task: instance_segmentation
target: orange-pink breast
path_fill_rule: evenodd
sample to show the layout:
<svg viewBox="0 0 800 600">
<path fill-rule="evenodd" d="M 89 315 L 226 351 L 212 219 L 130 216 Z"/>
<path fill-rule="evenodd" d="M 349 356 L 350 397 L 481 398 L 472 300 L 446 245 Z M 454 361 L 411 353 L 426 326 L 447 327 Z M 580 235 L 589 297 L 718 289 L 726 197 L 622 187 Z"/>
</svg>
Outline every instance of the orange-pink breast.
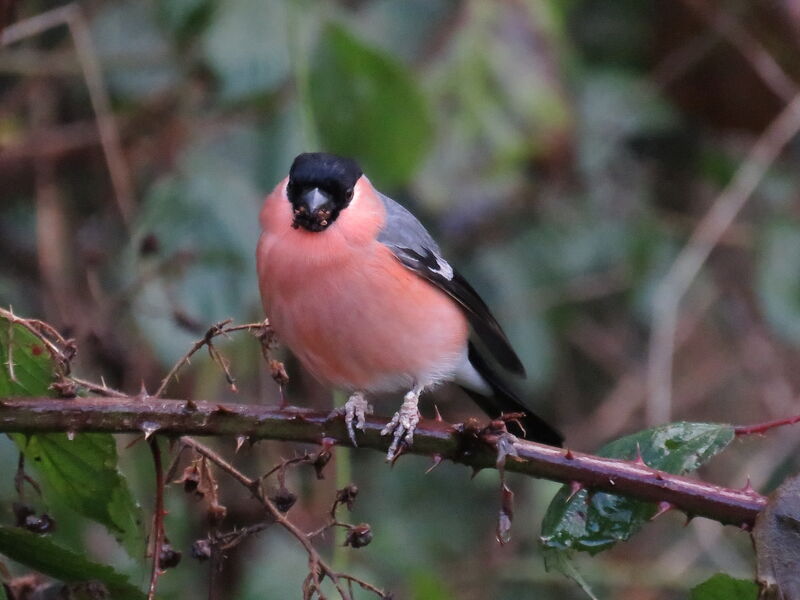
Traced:
<svg viewBox="0 0 800 600">
<path fill-rule="evenodd" d="M 262 215 L 263 232 L 257 253 L 260 287 L 265 310 L 278 335 L 311 373 L 324 383 L 347 390 L 390 391 L 449 378 L 463 359 L 468 333 L 467 321 L 458 305 L 448 295 L 402 266 L 389 249 L 375 240 L 385 217 L 381 201 L 372 194 L 370 184 L 362 179 L 357 186 L 354 200 L 326 231 L 315 233 L 291 228 L 291 206 L 284 196 L 285 181 L 266 200 Z"/>
</svg>

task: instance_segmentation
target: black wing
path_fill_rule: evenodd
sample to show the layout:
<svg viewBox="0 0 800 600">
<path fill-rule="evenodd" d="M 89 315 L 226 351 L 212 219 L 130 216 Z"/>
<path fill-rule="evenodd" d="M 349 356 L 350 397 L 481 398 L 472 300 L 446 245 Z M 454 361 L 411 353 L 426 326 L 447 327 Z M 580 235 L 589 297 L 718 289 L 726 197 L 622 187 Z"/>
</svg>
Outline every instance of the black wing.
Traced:
<svg viewBox="0 0 800 600">
<path fill-rule="evenodd" d="M 494 317 L 485 303 L 472 287 L 442 256 L 439 247 L 421 223 L 407 210 L 399 204 L 386 196 L 379 194 L 386 210 L 386 222 L 377 240 L 389 247 L 402 264 L 447 293 L 462 306 L 472 328 L 484 347 L 502 367 L 520 375 L 526 374 L 524 368 L 501 327 Z"/>
</svg>

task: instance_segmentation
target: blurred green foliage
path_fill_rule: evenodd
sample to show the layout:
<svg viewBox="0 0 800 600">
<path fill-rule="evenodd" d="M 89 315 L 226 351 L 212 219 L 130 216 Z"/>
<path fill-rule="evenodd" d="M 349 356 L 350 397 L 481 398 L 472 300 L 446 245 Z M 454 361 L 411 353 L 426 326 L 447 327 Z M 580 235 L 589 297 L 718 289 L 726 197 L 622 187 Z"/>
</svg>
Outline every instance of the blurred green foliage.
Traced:
<svg viewBox="0 0 800 600">
<path fill-rule="evenodd" d="M 503 323 L 529 372 L 524 388 L 539 411 L 560 425 L 573 446 L 592 451 L 622 434 L 643 429 L 644 378 L 653 293 L 672 260 L 775 109 L 775 100 L 741 55 L 680 2 L 593 0 L 326 0 L 113 0 L 85 6 L 95 52 L 101 63 L 138 202 L 132 223 L 120 220 L 82 74 L 64 27 L 0 52 L 0 305 L 53 322 L 79 341 L 78 371 L 128 391 L 155 388 L 165 371 L 210 324 L 229 317 L 241 322 L 261 318 L 253 261 L 261 199 L 283 178 L 297 152 L 322 149 L 353 155 L 375 184 L 416 211 Z M 800 266 L 797 147 L 775 166 L 686 299 L 675 364 L 676 416 L 688 421 L 754 422 L 796 411 L 793 392 L 800 388 Z M 425 477 L 423 460 L 405 457 L 392 471 L 376 456 L 354 453 L 352 476 L 362 490 L 351 520 L 371 522 L 376 535 L 371 547 L 348 553 L 353 570 L 410 598 L 579 598 L 584 592 L 540 569 L 539 524 L 555 487 L 524 480 L 512 482 L 517 498 L 514 543 L 501 549 L 495 546 L 496 478 L 486 472 L 469 482 L 466 472 L 446 464 Z M 701 546 L 687 530 L 655 523 L 644 530 L 664 543 L 636 537 L 594 559 L 600 565 L 588 573 L 610 597 L 687 598 L 690 588 L 721 568 L 746 578 L 751 567 L 750 549 L 729 531 Z M 107 494 L 85 485 L 77 492 L 106 498 L 88 511 L 84 495 L 49 506 L 59 522 L 54 541 L 128 573 L 140 587 L 147 578 L 138 556 L 128 557 L 93 518 L 119 533 L 137 514 L 134 503 L 152 506 L 150 458 L 141 445 L 116 452 L 105 437 L 97 477 Z M 270 530 L 230 553 L 226 586 L 231 598 L 295 597 L 306 568 L 303 553 L 279 532 Z M 799 466 L 789 431 L 758 443 L 731 444 L 725 456 L 704 468 L 715 481 L 743 481 L 746 474 L 768 487 Z M 798 72 L 797 19 L 781 3 L 720 2 L 793 73 Z M 271 402 L 277 397 L 252 341 L 242 337 L 219 344 L 232 362 L 242 399 Z M 198 507 L 177 490 L 169 492 L 167 526 L 172 544 L 185 552 L 206 530 Z M 293 510 L 304 525 L 315 526 L 335 493 L 329 481 L 317 484 L 304 471 L 290 477 L 302 500 Z M 173 391 L 187 397 L 225 398 L 229 392 L 208 359 L 199 356 Z M 162 598 L 196 598 L 208 568 L 185 557 L 161 582 Z M 294 450 L 267 443 L 237 458 L 255 474 Z M 290 400 L 322 405 L 327 397 L 291 364 Z M 444 389 L 436 395 L 447 420 L 476 414 L 463 399 Z M 230 526 L 256 521 L 246 499 L 229 492 Z M 0 519 L 11 522 L 12 476 L 0 477 Z M 134 496 L 112 507 L 119 460 Z M 626 575 L 625 566 L 662 571 L 648 587 Z M 61 4 L 55 0 L 34 0 L 19 7 L 21 19 Z M 0 439 L 0 464 L 16 465 L 15 445 Z M 397 399 L 377 407 L 390 415 Z M 41 394 L 44 380 L 29 382 Z"/>
</svg>

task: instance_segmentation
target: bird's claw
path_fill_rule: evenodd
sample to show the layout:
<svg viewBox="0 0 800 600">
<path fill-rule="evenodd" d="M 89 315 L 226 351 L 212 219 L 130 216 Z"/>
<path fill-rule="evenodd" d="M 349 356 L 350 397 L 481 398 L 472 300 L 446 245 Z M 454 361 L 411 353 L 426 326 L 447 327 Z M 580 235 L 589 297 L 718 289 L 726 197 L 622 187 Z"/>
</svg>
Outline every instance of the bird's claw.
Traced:
<svg viewBox="0 0 800 600">
<path fill-rule="evenodd" d="M 372 408 L 361 392 L 356 392 L 349 397 L 344 406 L 345 421 L 350 439 L 354 447 L 358 447 L 355 434 L 354 427 L 363 431 L 365 427 L 365 420 L 366 414 L 372 414 Z"/>
<path fill-rule="evenodd" d="M 408 446 L 412 445 L 414 432 L 419 421 L 420 417 L 418 406 L 418 402 L 419 394 L 412 391 L 407 393 L 400 408 L 394 415 L 391 420 L 381 431 L 381 435 L 386 435 L 393 434 L 393 439 L 387 453 L 387 460 L 392 461 L 396 455 L 401 441 Z"/>
</svg>

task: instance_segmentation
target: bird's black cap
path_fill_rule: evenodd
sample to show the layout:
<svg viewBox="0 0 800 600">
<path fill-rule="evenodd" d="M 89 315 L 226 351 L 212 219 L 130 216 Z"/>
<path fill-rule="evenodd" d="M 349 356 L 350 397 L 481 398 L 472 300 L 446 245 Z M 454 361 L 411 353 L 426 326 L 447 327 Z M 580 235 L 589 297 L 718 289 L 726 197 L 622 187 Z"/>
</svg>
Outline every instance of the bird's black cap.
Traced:
<svg viewBox="0 0 800 600">
<path fill-rule="evenodd" d="M 317 187 L 324 190 L 333 195 L 346 195 L 347 191 L 352 189 L 363 173 L 357 162 L 352 159 L 321 152 L 300 154 L 296 157 L 290 169 L 290 184 L 302 188 Z"/>
</svg>

